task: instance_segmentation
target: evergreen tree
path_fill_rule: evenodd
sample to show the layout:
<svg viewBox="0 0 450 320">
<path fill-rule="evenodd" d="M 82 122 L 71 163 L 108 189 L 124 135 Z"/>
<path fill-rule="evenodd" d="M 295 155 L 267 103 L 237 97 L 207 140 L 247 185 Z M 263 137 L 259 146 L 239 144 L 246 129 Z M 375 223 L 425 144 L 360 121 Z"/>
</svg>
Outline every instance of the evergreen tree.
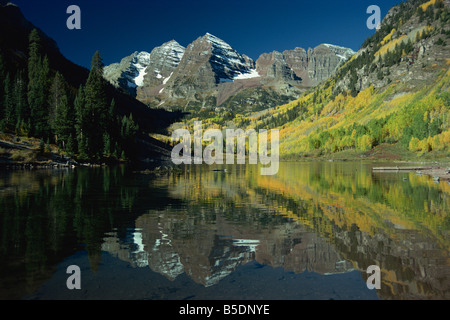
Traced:
<svg viewBox="0 0 450 320">
<path fill-rule="evenodd" d="M 118 139 L 117 129 L 117 125 L 115 117 L 115 101 L 116 100 L 112 99 L 108 112 L 106 120 L 106 129 L 104 133 L 103 139 L 104 147 L 103 155 L 107 157 L 111 156 L 112 152 L 112 145 L 113 145 L 112 141 Z"/>
<path fill-rule="evenodd" d="M 427 137 L 428 135 L 428 126 L 427 121 L 424 120 L 424 117 L 422 113 L 416 113 L 410 126 L 412 132 L 412 136 L 413 136 L 421 140 Z"/>
<path fill-rule="evenodd" d="M 39 148 L 39 152 L 41 155 L 44 154 L 45 148 L 45 143 L 43 138 L 41 138 L 40 141 Z"/>
<path fill-rule="evenodd" d="M 11 80 L 9 72 L 6 76 L 4 83 L 4 118 L 2 122 L 2 125 L 3 129 L 9 130 L 13 130 L 15 126 L 16 122 L 15 110 L 14 105 L 14 99 L 12 85 Z"/>
<path fill-rule="evenodd" d="M 97 159 L 101 158 L 104 148 L 104 142 L 103 135 L 107 128 L 107 117 L 109 109 L 108 106 L 106 92 L 106 84 L 103 75 L 103 68 L 104 66 L 99 52 L 97 50 L 92 59 L 91 68 L 84 92 L 85 103 L 83 112 L 88 116 L 82 120 L 85 130 L 84 135 L 86 135 L 87 148 L 88 156 Z"/>
<path fill-rule="evenodd" d="M 111 133 L 115 123 L 115 99 L 113 98 L 110 105 L 108 112 L 107 122 L 108 126 L 108 132 Z"/>
<path fill-rule="evenodd" d="M 135 138 L 139 128 L 135 123 L 131 113 L 128 117 L 124 116 L 121 121 L 121 130 L 120 134 L 122 145 L 121 152 L 122 150 L 121 157 L 124 161 L 135 156 L 136 149 L 136 140 Z"/>
<path fill-rule="evenodd" d="M 29 77 L 28 88 L 28 102 L 30 109 L 31 116 L 32 134 L 37 137 L 43 137 L 48 138 L 50 134 L 49 118 L 48 116 L 49 112 L 47 103 L 48 89 L 48 80 L 50 71 L 48 58 L 46 57 L 42 60 L 42 53 L 41 40 L 36 29 L 35 29 L 30 33 L 29 40 L 28 79 Z"/>
<path fill-rule="evenodd" d="M 16 117 L 16 133 L 20 135 L 24 135 L 28 134 L 29 130 L 30 111 L 28 106 L 27 91 L 27 86 L 23 69 L 16 74 L 14 85 L 14 98 Z"/>
<path fill-rule="evenodd" d="M 6 77 L 6 73 L 3 55 L 0 51 L 0 121 L 3 120 L 4 116 L 4 92 L 5 82 L 4 84 Z"/>
<path fill-rule="evenodd" d="M 61 74 L 57 72 L 54 78 L 49 92 L 50 118 L 51 127 L 55 136 L 55 142 L 64 149 L 68 139 L 71 134 L 74 123 L 73 113 L 67 97 L 67 84 Z"/>
<path fill-rule="evenodd" d="M 73 138 L 73 134 L 70 134 L 68 138 L 68 140 L 66 146 L 66 151 L 69 156 L 73 156 L 75 154 L 76 150 L 75 143 L 75 139 Z"/>
<path fill-rule="evenodd" d="M 358 94 L 357 87 L 356 89 L 358 78 L 358 77 L 355 69 L 351 69 L 350 74 L 350 82 L 349 86 L 350 90 L 350 94 L 352 97 L 356 97 Z"/>
<path fill-rule="evenodd" d="M 104 139 L 104 147 L 103 156 L 105 157 L 109 157 L 111 154 L 111 138 L 109 133 L 105 132 L 103 137 Z"/>
<path fill-rule="evenodd" d="M 39 67 L 42 53 L 41 40 L 37 30 L 33 29 L 30 34 L 29 37 L 29 46 L 28 69 L 29 77 L 30 79 L 34 79 L 38 77 L 39 71 Z"/>
<path fill-rule="evenodd" d="M 87 118 L 85 106 L 85 99 L 84 88 L 81 84 L 74 101 L 75 117 L 76 140 L 78 145 L 78 153 L 80 159 L 87 159 L 88 156 L 86 138 L 87 140 L 86 129 L 86 118 Z"/>
<path fill-rule="evenodd" d="M 51 123 L 53 131 L 55 135 L 55 141 L 64 149 L 66 148 L 66 144 L 70 136 L 71 136 L 75 121 L 73 115 L 73 111 L 69 102 L 67 94 L 67 85 L 62 75 L 58 71 L 54 78 L 50 91 L 50 104 L 52 112 L 51 115 Z"/>
</svg>

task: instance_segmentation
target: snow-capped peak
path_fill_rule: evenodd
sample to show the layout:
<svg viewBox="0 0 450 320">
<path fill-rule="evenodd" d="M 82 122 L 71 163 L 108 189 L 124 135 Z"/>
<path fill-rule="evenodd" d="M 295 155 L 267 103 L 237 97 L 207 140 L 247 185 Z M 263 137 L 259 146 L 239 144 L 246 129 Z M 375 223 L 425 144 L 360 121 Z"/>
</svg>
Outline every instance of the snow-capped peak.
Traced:
<svg viewBox="0 0 450 320">
<path fill-rule="evenodd" d="M 178 43 L 178 42 L 174 40 L 170 40 L 172 41 L 167 42 L 156 48 L 152 51 L 152 55 L 158 54 L 162 54 L 166 56 L 167 56 L 168 59 L 172 60 L 177 63 L 180 61 L 183 56 L 185 52 L 185 48 Z"/>
<path fill-rule="evenodd" d="M 184 55 L 186 49 L 182 46 L 175 40 L 170 41 L 165 43 L 160 46 L 153 49 L 151 53 L 151 61 L 148 67 L 147 72 L 151 74 L 154 73 L 157 79 L 162 79 L 167 77 L 169 73 L 173 71 L 177 67 Z"/>
<path fill-rule="evenodd" d="M 339 57 L 344 60 L 348 60 L 349 59 L 354 55 L 356 54 L 356 52 L 349 48 L 346 48 L 344 47 L 331 44 L 322 44 L 327 47 L 335 54 Z"/>
<path fill-rule="evenodd" d="M 138 52 L 135 56 L 137 62 L 143 65 L 148 64 L 150 61 L 150 53 L 149 53 L 145 51 L 141 51 L 143 52 Z"/>
<path fill-rule="evenodd" d="M 218 82 L 225 82 L 228 80 L 232 81 L 236 79 L 241 79 L 255 77 L 254 64 L 252 60 L 240 54 L 227 43 L 221 39 L 209 33 L 207 33 L 201 38 L 211 44 L 211 54 L 210 62 L 217 76 Z"/>
<path fill-rule="evenodd" d="M 220 47 L 227 50 L 233 50 L 233 48 L 227 43 L 221 39 L 209 33 L 205 33 L 207 34 L 203 37 L 214 46 L 216 47 Z"/>
</svg>

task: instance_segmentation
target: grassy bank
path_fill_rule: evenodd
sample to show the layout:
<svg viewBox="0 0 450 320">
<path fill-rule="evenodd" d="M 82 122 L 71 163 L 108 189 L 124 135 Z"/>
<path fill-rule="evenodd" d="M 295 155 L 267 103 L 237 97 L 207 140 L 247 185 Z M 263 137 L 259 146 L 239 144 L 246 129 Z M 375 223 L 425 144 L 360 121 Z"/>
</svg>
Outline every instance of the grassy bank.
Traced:
<svg viewBox="0 0 450 320">
<path fill-rule="evenodd" d="M 410 151 L 402 146 L 399 142 L 396 144 L 381 144 L 367 151 L 361 151 L 353 149 L 350 149 L 329 154 L 318 151 L 312 152 L 308 154 L 291 155 L 287 157 L 281 155 L 281 159 L 287 161 L 329 160 L 338 161 L 358 161 L 363 160 L 380 161 L 403 162 L 429 162 L 450 163 L 450 156 L 448 152 L 440 151 L 433 151 L 425 153 L 418 153 Z"/>
</svg>

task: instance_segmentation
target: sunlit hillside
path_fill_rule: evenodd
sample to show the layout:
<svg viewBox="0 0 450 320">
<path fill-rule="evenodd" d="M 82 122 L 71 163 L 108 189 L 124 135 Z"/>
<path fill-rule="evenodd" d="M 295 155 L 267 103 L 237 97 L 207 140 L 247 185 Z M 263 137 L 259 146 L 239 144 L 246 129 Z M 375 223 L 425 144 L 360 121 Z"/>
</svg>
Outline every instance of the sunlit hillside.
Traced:
<svg viewBox="0 0 450 320">
<path fill-rule="evenodd" d="M 449 113 L 450 96 L 449 92 L 450 78 L 450 72 L 448 67 L 441 71 L 435 83 L 416 92 L 408 90 L 405 84 L 399 83 L 393 83 L 385 89 L 376 89 L 372 86 L 361 91 L 355 98 L 348 94 L 339 94 L 335 99 L 327 99 L 319 105 L 310 102 L 319 91 L 301 98 L 296 102 L 277 108 L 270 117 L 285 117 L 290 111 L 303 105 L 308 106 L 302 116 L 279 127 L 281 143 L 280 154 L 286 157 L 293 156 L 300 156 L 317 153 L 322 154 L 327 154 L 345 150 L 367 151 L 382 143 L 399 143 L 411 151 L 421 154 L 433 151 L 440 151 L 448 154 L 450 142 L 450 122 Z"/>
<path fill-rule="evenodd" d="M 295 101 L 269 109 L 240 114 L 217 114 L 213 117 L 191 119 L 183 124 L 192 129 L 194 120 L 203 120 L 204 127 L 229 128 L 280 129 L 280 155 L 287 160 L 313 156 L 329 157 L 341 154 L 343 158 L 368 157 L 384 146 L 395 146 L 394 158 L 402 158 L 399 154 L 406 154 L 409 159 L 418 157 L 432 159 L 448 160 L 450 141 L 450 24 L 450 9 L 444 1 L 411 0 L 392 8 L 381 24 L 381 28 L 363 43 L 361 49 L 327 81 L 308 91 Z"/>
<path fill-rule="evenodd" d="M 403 3 L 397 11 L 393 10 L 383 22 L 382 27 L 375 35 L 367 40 L 360 51 L 329 80 L 314 90 L 293 102 L 276 108 L 259 117 L 249 116 L 250 124 L 260 128 L 279 128 L 281 143 L 280 154 L 287 158 L 296 158 L 309 155 L 327 155 L 343 151 L 352 151 L 361 155 L 382 144 L 395 144 L 420 156 L 431 152 L 438 158 L 448 157 L 450 142 L 450 91 L 450 57 L 447 45 L 450 31 L 448 23 L 449 9 L 442 1 L 431 1 L 423 4 L 419 1 L 409 1 L 409 7 Z M 372 81 L 366 81 L 375 75 L 376 79 Z"/>
</svg>

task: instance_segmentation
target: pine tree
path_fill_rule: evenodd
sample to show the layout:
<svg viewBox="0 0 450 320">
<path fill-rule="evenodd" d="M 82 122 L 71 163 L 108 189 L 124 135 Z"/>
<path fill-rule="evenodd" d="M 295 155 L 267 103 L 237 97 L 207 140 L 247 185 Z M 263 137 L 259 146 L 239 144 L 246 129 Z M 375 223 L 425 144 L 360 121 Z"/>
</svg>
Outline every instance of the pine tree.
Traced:
<svg viewBox="0 0 450 320">
<path fill-rule="evenodd" d="M 358 77 L 355 69 L 351 69 L 350 74 L 350 82 L 349 86 L 350 90 L 350 93 L 352 97 L 356 97 L 358 93 L 356 86 L 357 85 Z"/>
<path fill-rule="evenodd" d="M 30 33 L 29 40 L 28 79 L 29 77 L 28 88 L 28 103 L 30 108 L 32 129 L 32 135 L 39 137 L 43 137 L 48 138 L 50 135 L 50 130 L 48 114 L 49 114 L 47 101 L 48 91 L 48 81 L 50 70 L 48 57 L 42 58 L 42 53 L 41 40 L 36 29 L 35 29 Z"/>
<path fill-rule="evenodd" d="M 20 135 L 24 135 L 28 134 L 30 128 L 29 128 L 27 124 L 30 118 L 30 111 L 28 106 L 27 91 L 27 86 L 23 69 L 16 74 L 14 85 L 14 100 L 16 108 L 15 107 L 16 117 L 16 133 Z"/>
<path fill-rule="evenodd" d="M 108 112 L 106 120 L 106 126 L 103 138 L 104 148 L 104 150 L 103 155 L 107 157 L 111 156 L 112 152 L 111 148 L 112 150 L 113 141 L 118 139 L 117 138 L 118 134 L 117 133 L 117 125 L 115 115 L 115 101 L 116 100 L 112 99 Z"/>
<path fill-rule="evenodd" d="M 105 132 L 103 137 L 104 141 L 104 145 L 103 156 L 105 157 L 109 157 L 111 154 L 111 138 L 109 134 Z"/>
<path fill-rule="evenodd" d="M 103 75 L 103 63 L 99 52 L 97 50 L 92 59 L 91 68 L 84 92 L 85 96 L 85 102 L 84 111 L 87 116 L 83 121 L 84 133 L 87 137 L 87 151 L 89 156 L 98 159 L 101 157 L 104 147 L 104 142 L 103 135 L 107 128 L 107 124 L 108 106 L 106 92 L 106 84 Z"/>
<path fill-rule="evenodd" d="M 29 50 L 28 67 L 29 79 L 33 78 L 34 79 L 38 77 L 40 60 L 41 60 L 42 51 L 41 40 L 37 30 L 33 29 L 30 34 L 29 37 Z"/>
<path fill-rule="evenodd" d="M 49 101 L 51 109 L 51 121 L 52 129 L 55 135 L 55 141 L 64 149 L 73 129 L 75 121 L 73 114 L 74 114 L 68 99 L 67 92 L 67 88 L 68 86 L 63 76 L 58 71 L 54 78 L 50 91 L 50 97 Z"/>
<path fill-rule="evenodd" d="M 6 73 L 3 55 L 0 51 L 0 121 L 3 120 L 4 116 L 4 88 L 5 84 L 4 82 L 6 77 Z"/>
<path fill-rule="evenodd" d="M 41 67 L 41 42 L 40 38 L 36 29 L 33 29 L 29 36 L 29 47 L 28 70 L 28 95 L 27 95 L 30 108 L 30 116 L 34 116 L 40 102 L 38 98 L 39 94 L 39 74 Z M 34 118 L 31 123 L 34 125 Z M 35 130 L 31 133 L 34 134 Z"/>
<path fill-rule="evenodd" d="M 4 83 L 4 107 L 5 109 L 4 114 L 4 118 L 2 124 L 2 126 L 4 129 L 12 131 L 15 127 L 16 121 L 16 116 L 14 102 L 14 94 L 10 75 L 9 72 L 6 76 Z"/>
<path fill-rule="evenodd" d="M 86 122 L 86 116 L 84 88 L 81 84 L 79 89 L 75 98 L 74 104 L 75 114 L 75 121 L 76 139 L 78 146 L 78 152 L 80 159 L 87 159 L 88 155 L 87 156 L 86 135 L 86 130 L 85 126 Z"/>
<path fill-rule="evenodd" d="M 134 157 L 136 150 L 136 142 L 135 137 L 138 130 L 138 125 L 133 121 L 132 113 L 128 117 L 124 116 L 121 121 L 121 130 L 120 135 L 122 147 L 121 159 L 125 160 Z M 123 154 L 127 155 L 124 158 Z"/>
<path fill-rule="evenodd" d="M 70 134 L 68 138 L 66 148 L 65 148 L 67 153 L 69 156 L 73 156 L 74 155 L 76 151 L 74 150 L 76 149 L 75 145 L 75 141 L 73 137 L 73 134 Z"/>
<path fill-rule="evenodd" d="M 73 122 L 72 114 L 67 95 L 62 95 L 59 107 L 55 115 L 54 124 L 54 131 L 57 143 L 61 145 L 64 150 L 69 137 L 72 133 L 72 131 L 74 120 Z"/>
<path fill-rule="evenodd" d="M 44 154 L 45 148 L 45 143 L 43 138 L 41 138 L 40 141 L 39 148 L 39 152 L 41 155 Z"/>
</svg>

